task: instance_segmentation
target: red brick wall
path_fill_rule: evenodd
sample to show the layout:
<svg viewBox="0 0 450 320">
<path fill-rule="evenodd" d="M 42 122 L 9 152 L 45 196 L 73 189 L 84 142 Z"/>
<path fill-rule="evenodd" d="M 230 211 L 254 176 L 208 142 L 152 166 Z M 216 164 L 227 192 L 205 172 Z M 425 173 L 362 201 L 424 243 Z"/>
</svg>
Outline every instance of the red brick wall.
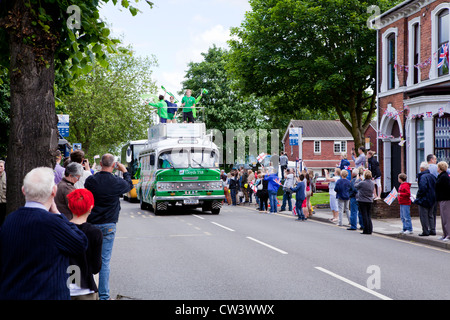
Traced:
<svg viewBox="0 0 450 320">
<path fill-rule="evenodd" d="M 334 140 L 329 141 L 327 140 L 321 140 L 321 154 L 314 154 L 314 141 L 310 140 L 304 140 L 303 145 L 302 152 L 304 161 L 311 160 L 336 160 L 337 163 L 341 160 L 340 153 L 336 154 L 334 152 Z M 285 151 L 287 154 L 289 161 L 295 161 L 298 157 L 298 146 L 289 146 L 289 138 L 288 136 L 284 142 L 285 146 Z M 347 141 L 347 158 L 351 161 L 351 151 L 354 146 L 354 141 Z M 293 149 L 293 153 L 291 156 L 291 147 Z M 338 139 L 335 140 L 338 141 Z"/>
<path fill-rule="evenodd" d="M 378 55 L 379 61 L 379 76 L 378 83 L 381 87 L 382 78 L 386 73 L 382 73 L 383 61 L 383 46 L 382 35 L 390 28 L 398 28 L 397 47 L 397 64 L 404 66 L 408 65 L 408 37 L 409 33 L 408 26 L 409 21 L 420 16 L 420 62 L 422 63 L 433 55 L 431 46 L 432 38 L 431 33 L 432 29 L 431 16 L 433 10 L 440 4 L 449 0 L 437 0 L 432 3 L 424 7 L 418 12 L 413 15 L 400 19 L 386 26 L 379 30 L 379 37 L 378 41 L 379 49 Z M 401 92 L 379 98 L 379 110 L 378 115 L 380 124 L 384 113 L 389 103 L 398 111 L 402 111 L 404 107 L 404 102 L 407 96 Z M 397 73 L 400 87 L 405 86 L 407 81 L 408 73 L 404 70 L 397 68 Z M 420 73 L 421 81 L 429 79 L 429 73 L 431 65 L 420 68 Z M 380 141 L 379 150 L 379 155 L 378 159 L 382 170 L 384 176 L 383 167 L 384 169 L 382 144 Z M 402 171 L 406 173 L 405 162 L 405 156 L 404 147 L 402 147 L 402 157 L 401 161 L 402 167 Z M 402 113 L 400 119 L 404 131 L 405 118 L 406 114 Z M 380 132 L 387 135 L 391 135 L 391 132 Z"/>
<path fill-rule="evenodd" d="M 397 63 L 400 65 L 408 65 L 408 22 L 420 16 L 420 62 L 423 62 L 433 55 L 431 44 L 431 30 L 432 26 L 431 19 L 431 13 L 439 4 L 448 2 L 448 0 L 437 0 L 432 3 L 424 7 L 418 12 L 415 14 L 398 20 L 390 24 L 379 30 L 379 37 L 378 41 L 379 47 L 379 76 L 380 78 L 378 83 L 380 86 L 383 74 L 381 69 L 382 67 L 382 54 L 383 50 L 382 43 L 382 36 L 384 32 L 390 28 L 394 27 L 398 28 L 397 49 Z M 405 86 L 408 73 L 404 70 L 397 69 L 397 72 L 400 86 Z M 431 66 L 431 64 L 420 69 L 421 81 L 429 79 L 429 73 Z"/>
</svg>

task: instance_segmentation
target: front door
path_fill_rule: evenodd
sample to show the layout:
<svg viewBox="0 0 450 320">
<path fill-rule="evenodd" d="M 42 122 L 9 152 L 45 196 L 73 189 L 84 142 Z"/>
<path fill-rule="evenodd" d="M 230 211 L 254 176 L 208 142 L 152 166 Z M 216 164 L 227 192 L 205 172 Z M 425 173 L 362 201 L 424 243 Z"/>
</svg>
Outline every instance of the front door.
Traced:
<svg viewBox="0 0 450 320">
<path fill-rule="evenodd" d="M 398 176 L 401 172 L 401 151 L 402 149 L 398 142 L 392 142 L 391 145 L 391 188 L 392 190 L 394 186 L 398 192 L 399 187 Z"/>
</svg>

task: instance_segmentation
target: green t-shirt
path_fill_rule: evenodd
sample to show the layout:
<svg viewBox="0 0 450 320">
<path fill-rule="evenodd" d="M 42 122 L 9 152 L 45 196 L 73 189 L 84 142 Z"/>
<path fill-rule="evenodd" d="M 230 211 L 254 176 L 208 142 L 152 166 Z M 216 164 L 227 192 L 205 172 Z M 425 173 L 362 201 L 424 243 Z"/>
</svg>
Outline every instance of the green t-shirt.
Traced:
<svg viewBox="0 0 450 320">
<path fill-rule="evenodd" d="M 181 104 L 185 103 L 185 104 L 182 111 L 185 112 L 191 112 L 193 108 L 192 108 L 196 101 L 195 101 L 196 99 L 195 98 L 191 96 L 191 97 L 184 96 L 182 99 Z"/>
<path fill-rule="evenodd" d="M 162 118 L 166 119 L 168 118 L 167 109 L 167 105 L 165 101 L 163 100 L 161 100 L 157 103 L 149 103 L 149 105 L 156 107 L 157 107 L 158 111 L 158 115 Z"/>
</svg>

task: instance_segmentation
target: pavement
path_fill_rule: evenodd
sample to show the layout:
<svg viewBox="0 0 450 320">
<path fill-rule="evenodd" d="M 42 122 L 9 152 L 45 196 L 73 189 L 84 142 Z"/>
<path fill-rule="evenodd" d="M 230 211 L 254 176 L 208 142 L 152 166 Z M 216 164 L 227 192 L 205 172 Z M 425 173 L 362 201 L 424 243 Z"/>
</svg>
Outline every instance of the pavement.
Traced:
<svg viewBox="0 0 450 320">
<path fill-rule="evenodd" d="M 436 247 L 443 249 L 450 250 L 450 241 L 446 242 L 438 239 L 443 235 L 441 220 L 440 216 L 436 216 L 436 236 L 418 236 L 422 232 L 422 228 L 419 217 L 412 217 L 413 234 L 402 234 L 403 225 L 400 218 L 384 219 L 376 219 L 372 218 L 373 229 L 373 233 L 379 234 L 396 238 L 411 242 L 423 244 Z M 315 209 L 313 216 L 308 219 L 329 223 L 335 225 L 338 227 L 336 223 L 329 221 L 332 217 L 332 213 L 330 209 Z M 342 227 L 345 231 L 349 227 L 347 218 L 344 215 L 343 220 L 343 225 Z M 292 212 L 284 211 L 280 214 L 292 215 Z M 355 231 L 347 231 L 351 233 Z"/>
<path fill-rule="evenodd" d="M 423 244 L 436 247 L 447 250 L 450 250 L 450 241 L 446 242 L 438 239 L 443 235 L 441 220 L 440 216 L 436 216 L 436 236 L 418 236 L 422 232 L 422 228 L 419 217 L 412 217 L 413 234 L 402 234 L 403 225 L 400 218 L 384 219 L 380 219 L 372 218 L 373 229 L 373 233 L 379 234 L 396 238 L 411 242 Z M 315 208 L 313 216 L 308 219 L 329 223 L 338 227 L 336 223 L 330 221 L 332 214 L 330 208 L 324 209 Z M 345 230 L 349 227 L 347 219 L 344 214 L 343 221 L 343 226 L 341 228 L 348 232 L 357 232 L 360 230 L 354 231 Z M 287 210 L 280 212 L 278 206 L 278 214 L 292 215 L 292 211 Z"/>
</svg>

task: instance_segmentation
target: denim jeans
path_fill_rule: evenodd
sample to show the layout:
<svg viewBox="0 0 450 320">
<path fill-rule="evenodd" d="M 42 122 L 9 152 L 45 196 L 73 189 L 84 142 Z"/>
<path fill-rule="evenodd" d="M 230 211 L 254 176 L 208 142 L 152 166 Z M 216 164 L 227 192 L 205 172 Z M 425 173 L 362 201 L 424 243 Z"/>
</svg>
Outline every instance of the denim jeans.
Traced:
<svg viewBox="0 0 450 320">
<path fill-rule="evenodd" d="M 277 196 L 277 191 L 270 190 L 268 191 L 269 195 L 269 199 L 271 208 L 270 207 L 270 212 L 275 213 L 277 212 L 277 203 L 278 205 Z"/>
<path fill-rule="evenodd" d="M 350 223 L 349 208 L 349 200 L 347 200 L 337 199 L 338 203 L 339 214 L 338 217 L 338 225 L 341 226 L 343 225 L 343 213 L 345 213 L 349 223 Z"/>
<path fill-rule="evenodd" d="M 297 214 L 298 220 L 305 220 L 305 217 L 303 213 L 302 206 L 303 201 L 297 201 L 296 199 L 296 202 L 295 206 Z"/>
<path fill-rule="evenodd" d="M 413 231 L 410 213 L 410 205 L 400 205 L 400 217 L 403 224 L 403 231 Z"/>
<path fill-rule="evenodd" d="M 101 230 L 103 235 L 102 254 L 102 265 L 101 269 L 99 273 L 99 283 L 98 287 L 100 300 L 108 300 L 110 297 L 109 286 L 110 262 L 111 258 L 113 245 L 115 237 L 116 229 L 116 223 L 108 223 L 104 224 L 92 224 Z"/>
<path fill-rule="evenodd" d="M 286 202 L 288 203 L 289 211 L 292 211 L 292 200 L 291 202 L 292 197 L 292 193 L 290 192 L 284 192 L 283 194 L 283 198 L 282 202 L 281 211 L 284 211 L 286 208 Z"/>
<path fill-rule="evenodd" d="M 237 194 L 236 189 L 230 189 L 230 191 L 232 203 L 233 206 L 236 206 L 236 196 Z"/>
<path fill-rule="evenodd" d="M 357 228 L 357 221 L 359 213 L 358 206 L 358 204 L 355 197 L 351 197 L 353 198 L 350 198 L 350 228 L 356 230 Z"/>
</svg>

